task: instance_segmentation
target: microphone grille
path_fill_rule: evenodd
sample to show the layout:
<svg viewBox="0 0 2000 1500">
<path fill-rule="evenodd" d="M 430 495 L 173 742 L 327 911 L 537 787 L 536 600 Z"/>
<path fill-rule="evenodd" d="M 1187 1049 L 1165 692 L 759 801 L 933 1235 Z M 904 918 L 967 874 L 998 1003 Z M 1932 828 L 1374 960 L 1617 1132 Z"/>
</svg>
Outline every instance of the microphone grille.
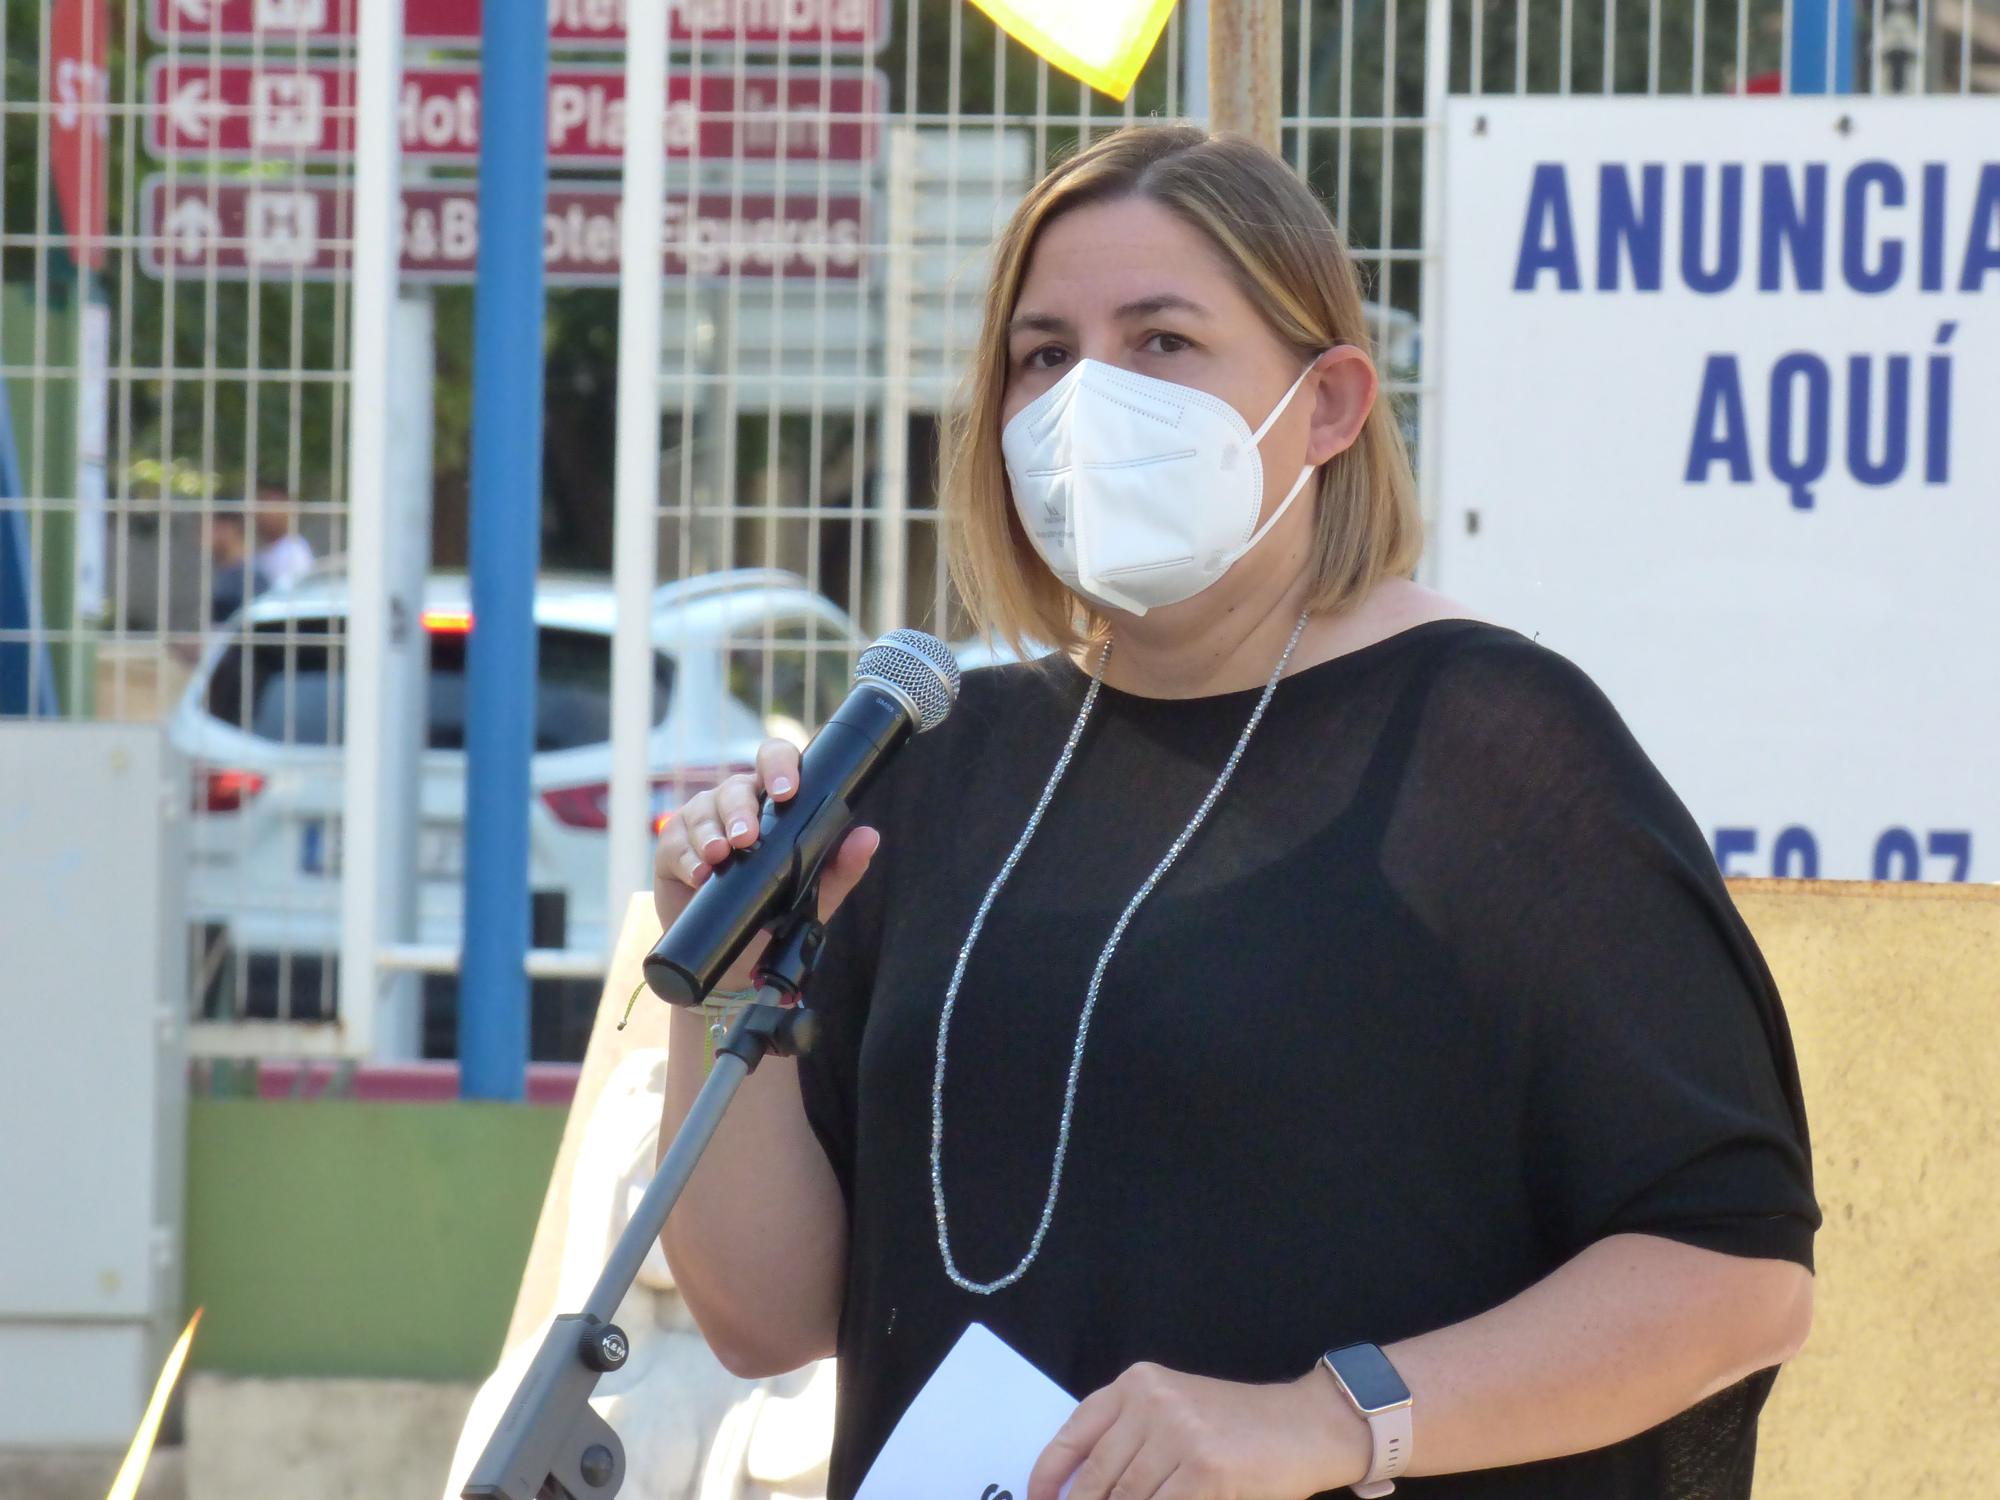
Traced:
<svg viewBox="0 0 2000 1500">
<path fill-rule="evenodd" d="M 935 727 L 948 715 L 961 685 L 958 665 L 949 648 L 935 637 L 914 629 L 900 628 L 881 637 L 860 655 L 855 681 L 873 681 L 891 689 L 913 710 L 916 730 L 919 734 Z"/>
</svg>

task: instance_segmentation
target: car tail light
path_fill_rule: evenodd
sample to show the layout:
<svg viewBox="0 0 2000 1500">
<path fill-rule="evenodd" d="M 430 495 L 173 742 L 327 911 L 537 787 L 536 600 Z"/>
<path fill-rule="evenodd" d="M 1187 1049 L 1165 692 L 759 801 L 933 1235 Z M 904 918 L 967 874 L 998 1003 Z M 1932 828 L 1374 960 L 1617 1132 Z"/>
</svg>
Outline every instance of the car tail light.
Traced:
<svg viewBox="0 0 2000 1500">
<path fill-rule="evenodd" d="M 610 788 L 605 782 L 544 790 L 542 800 L 559 822 L 569 827 L 598 830 L 607 829 Z"/>
<path fill-rule="evenodd" d="M 691 797 L 701 792 L 710 790 L 732 775 L 753 773 L 755 768 L 748 764 L 730 764 L 710 767 L 686 768 L 674 774 L 654 777 L 651 782 L 651 829 L 656 838 L 675 811 Z"/>
<path fill-rule="evenodd" d="M 428 633 L 464 635 L 472 631 L 473 615 L 469 609 L 462 610 L 427 608 L 422 611 L 420 617 L 422 626 Z"/>
<path fill-rule="evenodd" d="M 261 792 L 266 783 L 266 777 L 253 772 L 233 769 L 209 769 L 197 775 L 194 793 L 194 810 L 198 812 L 221 813 L 238 811 Z"/>
<path fill-rule="evenodd" d="M 745 763 L 720 766 L 687 768 L 671 774 L 654 776 L 651 780 L 651 827 L 656 836 L 674 811 L 691 796 L 714 787 L 730 775 L 749 772 L 755 768 Z M 540 796 L 554 817 L 566 827 L 594 830 L 607 829 L 609 820 L 610 784 L 597 782 L 546 790 Z"/>
</svg>

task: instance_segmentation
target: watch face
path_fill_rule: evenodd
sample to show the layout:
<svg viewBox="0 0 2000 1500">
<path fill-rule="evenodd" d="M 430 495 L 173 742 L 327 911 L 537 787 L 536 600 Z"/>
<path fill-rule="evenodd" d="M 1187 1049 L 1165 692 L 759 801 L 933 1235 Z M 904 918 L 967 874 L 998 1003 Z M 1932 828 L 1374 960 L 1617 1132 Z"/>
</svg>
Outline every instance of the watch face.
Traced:
<svg viewBox="0 0 2000 1500">
<path fill-rule="evenodd" d="M 1382 1351 L 1374 1345 L 1356 1345 L 1328 1354 L 1327 1359 L 1361 1410 L 1367 1413 L 1393 1408 L 1411 1399 L 1408 1388 Z"/>
</svg>

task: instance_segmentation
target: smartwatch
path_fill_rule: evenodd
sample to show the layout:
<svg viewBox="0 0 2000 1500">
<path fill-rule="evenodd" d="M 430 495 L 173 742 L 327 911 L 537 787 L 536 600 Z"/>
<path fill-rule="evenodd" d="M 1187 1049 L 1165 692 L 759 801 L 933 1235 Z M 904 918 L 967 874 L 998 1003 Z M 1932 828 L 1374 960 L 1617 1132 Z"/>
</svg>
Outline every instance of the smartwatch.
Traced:
<svg viewBox="0 0 2000 1500">
<path fill-rule="evenodd" d="M 1412 1441 L 1412 1394 L 1383 1351 L 1374 1343 L 1361 1343 L 1326 1352 L 1320 1361 L 1370 1428 L 1373 1458 L 1363 1480 L 1351 1487 L 1354 1494 L 1367 1500 L 1391 1494 L 1395 1488 L 1393 1480 L 1404 1472 L 1410 1457 Z"/>
</svg>

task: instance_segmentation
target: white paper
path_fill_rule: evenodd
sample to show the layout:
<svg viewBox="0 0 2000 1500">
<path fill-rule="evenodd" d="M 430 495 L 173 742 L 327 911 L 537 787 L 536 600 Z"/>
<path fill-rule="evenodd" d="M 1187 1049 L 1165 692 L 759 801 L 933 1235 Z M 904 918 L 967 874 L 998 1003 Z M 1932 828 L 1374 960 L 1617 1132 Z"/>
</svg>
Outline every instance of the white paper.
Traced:
<svg viewBox="0 0 2000 1500">
<path fill-rule="evenodd" d="M 1078 1402 L 982 1324 L 971 1324 L 903 1414 L 858 1490 L 856 1500 L 1025 1500 L 1029 1476 L 1038 1457 L 1074 1410 Z"/>
</svg>

